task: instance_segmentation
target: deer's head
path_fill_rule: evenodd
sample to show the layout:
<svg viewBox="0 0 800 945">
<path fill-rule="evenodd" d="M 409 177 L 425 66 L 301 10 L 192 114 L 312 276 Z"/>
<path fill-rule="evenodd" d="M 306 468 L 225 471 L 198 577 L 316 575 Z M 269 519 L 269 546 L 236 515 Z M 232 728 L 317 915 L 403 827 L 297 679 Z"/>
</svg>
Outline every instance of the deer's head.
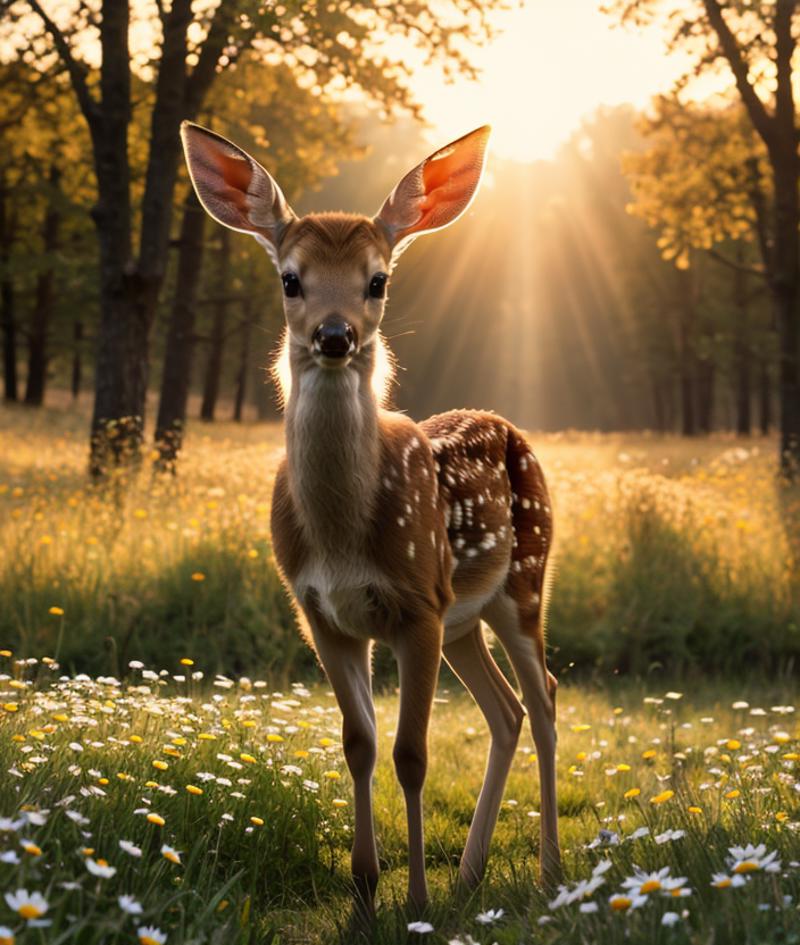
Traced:
<svg viewBox="0 0 800 945">
<path fill-rule="evenodd" d="M 450 225 L 468 208 L 480 182 L 490 128 L 482 127 L 430 155 L 399 181 L 375 217 L 337 213 L 295 215 L 273 177 L 245 151 L 226 139 L 195 124 L 184 122 L 181 132 L 187 164 L 199 199 L 209 215 L 225 226 L 252 235 L 266 249 L 281 277 L 289 343 L 304 350 L 313 365 L 329 370 L 341 369 L 375 340 L 384 313 L 389 275 L 399 254 L 416 236 Z"/>
</svg>

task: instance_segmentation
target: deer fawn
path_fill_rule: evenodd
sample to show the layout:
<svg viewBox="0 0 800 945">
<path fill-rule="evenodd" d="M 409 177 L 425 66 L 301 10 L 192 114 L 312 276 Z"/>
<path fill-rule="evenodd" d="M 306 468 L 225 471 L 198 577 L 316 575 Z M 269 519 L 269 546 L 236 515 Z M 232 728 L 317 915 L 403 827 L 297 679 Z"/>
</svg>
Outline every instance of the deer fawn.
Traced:
<svg viewBox="0 0 800 945">
<path fill-rule="evenodd" d="M 306 631 L 334 690 L 343 718 L 343 749 L 354 782 L 355 816 L 352 869 L 359 899 L 371 911 L 379 872 L 373 824 L 372 781 L 376 757 L 376 726 L 371 687 L 371 641 L 380 639 L 393 649 L 399 668 L 400 704 L 393 758 L 407 807 L 410 903 L 421 906 L 427 899 L 421 796 L 427 768 L 427 732 L 442 654 L 470 692 L 487 720 L 492 738 L 484 780 L 461 861 L 460 877 L 469 887 L 480 881 L 524 715 L 523 707 L 487 649 L 480 622 L 485 619 L 506 650 L 521 687 L 538 755 L 541 797 L 541 874 L 555 880 L 560 866 L 555 781 L 555 679 L 546 668 L 543 623 L 546 561 L 551 540 L 552 516 L 543 473 L 521 433 L 498 415 L 474 411 L 452 411 L 417 424 L 406 416 L 383 409 L 377 368 L 389 362 L 380 330 L 390 272 L 401 250 L 416 236 L 449 225 L 469 207 L 482 175 L 489 128 L 482 127 L 436 152 L 402 178 L 374 218 L 340 213 L 294 215 L 273 177 L 250 156 L 223 137 L 186 122 L 181 133 L 193 185 L 207 212 L 222 225 L 253 235 L 271 257 L 282 278 L 286 324 L 282 357 L 290 370 L 284 380 L 286 455 L 275 480 L 272 513 L 273 547 L 283 579 L 297 601 Z"/>
</svg>

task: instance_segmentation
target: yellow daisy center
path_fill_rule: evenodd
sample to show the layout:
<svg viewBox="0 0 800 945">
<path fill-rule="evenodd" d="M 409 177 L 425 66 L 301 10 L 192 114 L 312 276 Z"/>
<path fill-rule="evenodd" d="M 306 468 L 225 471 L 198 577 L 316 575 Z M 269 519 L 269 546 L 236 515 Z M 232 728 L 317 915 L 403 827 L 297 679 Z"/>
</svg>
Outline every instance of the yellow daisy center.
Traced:
<svg viewBox="0 0 800 945">
<path fill-rule="evenodd" d="M 736 865 L 732 872 L 739 874 L 754 872 L 759 870 L 759 864 L 754 861 L 744 861 Z"/>
<path fill-rule="evenodd" d="M 39 918 L 43 913 L 41 909 L 31 903 L 24 903 L 18 908 L 18 912 L 21 917 L 27 920 Z"/>
<path fill-rule="evenodd" d="M 661 885 L 660 881 L 656 879 L 652 879 L 647 881 L 643 883 L 640 890 L 642 894 L 646 894 L 651 892 L 656 891 L 661 889 Z"/>
<path fill-rule="evenodd" d="M 612 909 L 615 911 L 625 911 L 632 905 L 632 901 L 629 897 L 619 896 L 614 899 L 610 904 Z"/>
</svg>

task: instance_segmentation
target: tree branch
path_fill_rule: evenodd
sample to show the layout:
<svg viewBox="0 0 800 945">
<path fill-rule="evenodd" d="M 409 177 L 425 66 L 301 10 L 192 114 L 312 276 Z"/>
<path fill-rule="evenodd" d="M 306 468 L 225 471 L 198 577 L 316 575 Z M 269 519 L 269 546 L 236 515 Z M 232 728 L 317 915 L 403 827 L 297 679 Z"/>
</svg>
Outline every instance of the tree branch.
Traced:
<svg viewBox="0 0 800 945">
<path fill-rule="evenodd" d="M 796 43 L 792 33 L 792 20 L 796 5 L 796 0 L 777 0 L 777 5 L 774 22 L 774 28 L 776 39 L 776 120 L 779 127 L 790 127 L 794 134 L 794 106 L 792 82 L 792 59 Z"/>
<path fill-rule="evenodd" d="M 727 256 L 712 248 L 706 250 L 707 254 L 716 261 L 738 272 L 750 275 L 756 276 L 762 279 L 766 279 L 767 275 L 764 269 L 759 268 L 742 264 L 730 259 Z"/>
<path fill-rule="evenodd" d="M 186 117 L 194 120 L 203 104 L 206 95 L 215 77 L 217 65 L 233 22 L 232 7 L 230 0 L 222 0 L 215 13 L 207 35 L 199 54 L 198 61 L 186 83 L 185 103 L 186 107 Z"/>
<path fill-rule="evenodd" d="M 85 76 L 86 66 L 74 57 L 70 47 L 63 33 L 43 9 L 37 0 L 28 0 L 30 7 L 40 18 L 43 22 L 46 30 L 52 38 L 58 53 L 66 67 L 82 112 L 91 130 L 95 128 L 100 116 L 98 103 L 91 94 Z"/>
<path fill-rule="evenodd" d="M 753 125 L 768 148 L 774 142 L 773 121 L 764 104 L 757 94 L 748 77 L 748 66 L 737 40 L 724 18 L 719 0 L 702 0 L 710 23 L 716 34 L 723 53 L 733 73 L 737 87 Z"/>
<path fill-rule="evenodd" d="M 757 157 L 750 157 L 746 162 L 748 174 L 748 195 L 756 216 L 756 234 L 760 251 L 765 269 L 768 273 L 772 271 L 772 252 L 769 238 L 767 205 L 765 196 L 761 186 Z"/>
</svg>

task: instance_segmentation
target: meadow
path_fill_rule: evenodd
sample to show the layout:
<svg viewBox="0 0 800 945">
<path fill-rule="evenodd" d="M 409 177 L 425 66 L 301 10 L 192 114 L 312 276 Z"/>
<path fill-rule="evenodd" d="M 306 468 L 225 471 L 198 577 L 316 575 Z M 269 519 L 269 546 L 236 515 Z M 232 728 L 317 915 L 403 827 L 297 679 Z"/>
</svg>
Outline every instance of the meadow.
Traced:
<svg viewBox="0 0 800 945">
<path fill-rule="evenodd" d="M 377 924 L 365 934 L 349 925 L 348 867 L 352 801 L 335 702 L 294 630 L 292 613 L 272 566 L 269 539 L 270 481 L 282 447 L 279 426 L 193 426 L 178 477 L 154 477 L 148 469 L 99 489 L 86 483 L 85 415 L 65 410 L 2 410 L 0 417 L 0 765 L 0 942 L 101 944 L 428 942 L 453 945 L 576 942 L 800 942 L 800 729 L 797 712 L 799 494 L 774 479 L 774 441 L 716 436 L 699 442 L 652 436 L 565 434 L 532 437 L 551 486 L 556 517 L 558 566 L 550 617 L 550 659 L 559 676 L 559 804 L 566 886 L 545 892 L 537 881 L 537 775 L 530 734 L 524 730 L 509 782 L 486 880 L 471 896 L 456 888 L 457 865 L 481 779 L 489 739 L 483 719 L 449 673 L 443 670 L 431 734 L 431 767 L 425 795 L 431 904 L 421 917 L 404 910 L 405 815 L 389 757 L 397 704 L 388 654 L 376 653 L 380 762 L 375 783 L 381 876 Z"/>
<path fill-rule="evenodd" d="M 339 943 L 484 945 L 522 943 L 790 943 L 800 941 L 800 726 L 786 686 L 741 694 L 728 687 L 650 693 L 628 682 L 603 690 L 567 686 L 560 695 L 559 804 L 566 879 L 563 888 L 546 893 L 538 884 L 536 770 L 529 732 L 524 730 L 502 808 L 487 878 L 477 891 L 469 896 L 456 888 L 457 863 L 480 784 L 488 737 L 482 718 L 464 695 L 443 686 L 435 708 L 425 800 L 431 904 L 421 916 L 405 911 L 405 817 L 389 758 L 397 701 L 389 694 L 378 699 L 380 762 L 376 778 L 376 814 L 382 871 L 377 922 L 365 933 L 350 925 L 347 871 L 352 812 L 350 784 L 341 749 L 338 712 L 330 692 L 297 684 L 277 693 L 255 678 L 203 677 L 188 658 L 164 671 L 130 666 L 125 679 L 62 676 L 54 664 L 3 657 L 0 816 L 0 942 L 7 943 L 131 943 Z"/>
<path fill-rule="evenodd" d="M 0 409 L 0 641 L 20 656 L 52 656 L 71 672 L 120 675 L 132 658 L 154 665 L 172 665 L 189 651 L 202 659 L 202 670 L 260 675 L 282 687 L 289 680 L 318 678 L 313 660 L 294 630 L 294 617 L 271 562 L 269 516 L 272 478 L 283 446 L 280 425 L 197 424 L 191 428 L 178 477 L 152 475 L 148 461 L 138 476 L 97 490 L 86 479 L 86 415 L 81 411 Z M 690 672 L 791 677 L 800 655 L 800 491 L 776 481 L 774 439 L 738 439 L 722 435 L 691 441 L 672 436 L 567 434 L 535 435 L 531 440 L 547 475 L 556 517 L 556 573 L 549 618 L 550 658 L 557 674 L 682 674 Z M 379 652 L 378 678 L 392 683 L 392 661 Z"/>
</svg>

